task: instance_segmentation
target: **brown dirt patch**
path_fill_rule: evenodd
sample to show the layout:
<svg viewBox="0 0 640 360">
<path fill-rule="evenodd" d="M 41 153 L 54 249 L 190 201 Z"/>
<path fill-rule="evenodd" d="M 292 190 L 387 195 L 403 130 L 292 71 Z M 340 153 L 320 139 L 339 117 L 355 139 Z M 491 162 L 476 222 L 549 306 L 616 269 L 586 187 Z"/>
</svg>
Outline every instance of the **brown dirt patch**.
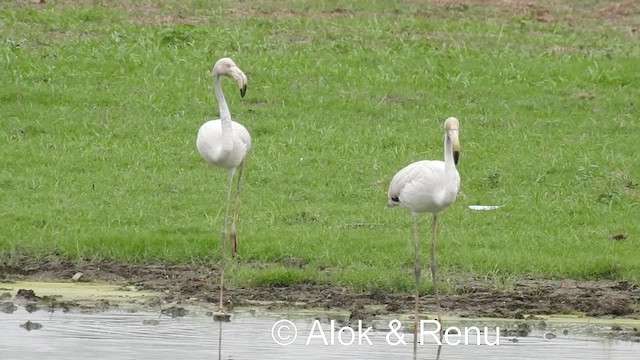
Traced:
<svg viewBox="0 0 640 360">
<path fill-rule="evenodd" d="M 599 15 L 604 18 L 613 21 L 635 16 L 636 17 L 640 16 L 640 5 L 637 1 L 630 0 L 626 1 L 608 1 L 604 2 L 598 12 Z"/>
<path fill-rule="evenodd" d="M 187 16 L 180 14 L 171 14 L 149 13 L 144 13 L 130 16 L 129 18 L 132 23 L 141 24 L 194 24 L 198 23 L 198 19 L 194 17 Z"/>
<path fill-rule="evenodd" d="M 622 30 L 636 36 L 640 31 L 640 3 L 633 0 L 604 0 L 582 1 L 545 0 L 403 0 L 414 8 L 414 16 L 438 16 L 447 15 L 458 17 L 476 16 L 491 21 L 508 19 L 512 17 L 522 20 L 543 23 L 558 23 L 573 27 L 589 27 L 600 26 L 604 23 L 613 28 Z M 58 7 L 97 7 L 114 8 L 126 11 L 131 22 L 142 24 L 194 24 L 206 21 L 212 8 L 237 17 L 256 16 L 279 17 L 306 17 L 310 16 L 337 17 L 360 15 L 366 16 L 370 13 L 380 11 L 363 8 L 338 8 L 321 9 L 305 6 L 301 6 L 302 2 L 293 1 L 265 0 L 251 2 L 241 1 L 234 1 L 208 8 L 201 8 L 177 1 L 121 0 L 117 1 L 101 0 L 58 0 L 54 1 L 22 0 L 17 5 L 39 7 L 52 5 Z M 403 11 L 399 9 L 392 9 L 392 13 L 399 14 Z"/>
<path fill-rule="evenodd" d="M 507 290 L 497 288 L 481 280 L 469 280 L 461 293 L 441 296 L 441 301 L 445 314 L 470 317 L 520 318 L 524 315 L 565 314 L 583 313 L 588 316 L 604 316 L 640 318 L 640 286 L 623 281 L 605 280 L 581 281 L 566 279 L 557 280 L 533 278 L 522 278 Z M 130 285 L 163 293 L 167 302 L 198 301 L 216 303 L 218 295 L 216 271 L 205 267 L 182 265 L 134 265 L 109 262 L 93 263 L 83 262 L 75 263 L 52 256 L 36 260 L 24 258 L 14 265 L 0 265 L 0 282 L 26 278 L 33 280 L 49 280 L 70 279 L 78 270 L 84 273 L 83 279 L 106 281 Z M 303 283 L 291 286 L 273 287 L 230 287 L 225 290 L 229 308 L 254 305 L 261 301 L 270 309 L 293 307 L 349 311 L 361 318 L 385 314 L 410 313 L 413 308 L 413 298 L 411 294 L 376 291 L 360 291 L 324 284 Z M 426 311 L 433 311 L 435 302 L 432 294 L 422 294 L 420 307 Z"/>
</svg>

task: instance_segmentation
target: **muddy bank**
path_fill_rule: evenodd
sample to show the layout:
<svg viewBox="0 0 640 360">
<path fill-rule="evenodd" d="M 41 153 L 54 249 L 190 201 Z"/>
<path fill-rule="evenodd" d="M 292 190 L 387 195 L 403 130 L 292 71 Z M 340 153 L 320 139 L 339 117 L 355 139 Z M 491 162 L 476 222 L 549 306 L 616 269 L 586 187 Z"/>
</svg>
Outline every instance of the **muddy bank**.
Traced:
<svg viewBox="0 0 640 360">
<path fill-rule="evenodd" d="M 640 319 L 640 287 L 623 281 L 603 280 L 584 281 L 524 278 L 517 281 L 508 290 L 498 289 L 479 280 L 470 280 L 461 293 L 441 295 L 441 303 L 445 313 L 453 316 L 470 317 L 521 318 L 533 315 L 562 314 L 582 314 L 593 317 L 623 317 Z M 217 284 L 218 278 L 216 271 L 209 268 L 183 265 L 134 265 L 109 262 L 93 263 L 75 263 L 52 256 L 36 261 L 25 258 L 13 266 L 0 265 L 0 282 L 24 279 L 37 280 L 70 280 L 78 272 L 83 272 L 83 281 L 109 281 L 159 293 L 166 302 L 174 303 L 203 302 L 216 303 L 218 294 Z M 351 312 L 351 318 L 364 319 L 374 316 L 395 313 L 410 313 L 413 308 L 413 296 L 409 294 L 400 294 L 377 291 L 359 291 L 323 284 L 303 284 L 284 287 L 228 287 L 225 294 L 229 308 L 260 304 L 270 309 L 284 308 L 342 310 Z M 427 312 L 433 311 L 435 302 L 432 294 L 422 294 L 420 307 Z"/>
</svg>

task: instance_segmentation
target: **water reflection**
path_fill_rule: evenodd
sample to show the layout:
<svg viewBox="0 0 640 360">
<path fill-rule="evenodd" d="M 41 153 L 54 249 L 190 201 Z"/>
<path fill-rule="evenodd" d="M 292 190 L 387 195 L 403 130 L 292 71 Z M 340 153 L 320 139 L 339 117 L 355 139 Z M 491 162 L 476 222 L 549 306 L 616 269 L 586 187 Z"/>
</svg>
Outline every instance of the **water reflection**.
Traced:
<svg viewBox="0 0 640 360">
<path fill-rule="evenodd" d="M 182 318 L 158 317 L 158 312 L 112 312 L 92 314 L 35 312 L 31 314 L 20 308 L 12 314 L 0 313 L 0 360 L 18 360 L 40 358 L 66 360 L 96 358 L 108 360 L 119 359 L 187 359 L 191 360 L 232 359 L 351 359 L 356 358 L 379 359 L 413 359 L 413 338 L 411 329 L 402 329 L 396 338 L 389 335 L 388 321 L 375 322 L 365 338 L 361 336 L 366 330 L 354 325 L 348 329 L 339 321 L 331 322 L 329 318 L 304 317 L 292 315 L 234 313 L 231 322 L 220 323 L 203 314 L 188 315 Z M 517 336 L 517 332 L 501 336 L 499 345 L 442 345 L 440 359 L 540 359 L 630 359 L 640 353 L 640 344 L 630 341 L 618 341 L 587 334 L 591 324 L 550 324 L 543 330 L 534 328 L 524 336 Z M 295 339 L 288 345 L 279 345 L 272 336 L 274 325 L 278 320 L 288 320 L 296 327 Z M 439 346 L 427 336 L 424 344 L 418 346 L 418 358 L 436 358 Z M 28 321 L 41 324 L 41 328 L 28 331 L 22 325 Z M 294 333 L 291 328 L 280 331 L 282 339 L 291 340 Z M 390 342 L 398 341 L 398 345 L 390 346 Z M 630 327 L 640 327 L 640 322 Z M 471 324 L 456 324 L 461 327 Z"/>
<path fill-rule="evenodd" d="M 218 360 L 221 360 L 222 358 L 222 329 L 223 323 L 222 321 L 218 321 L 219 330 L 218 335 Z"/>
</svg>

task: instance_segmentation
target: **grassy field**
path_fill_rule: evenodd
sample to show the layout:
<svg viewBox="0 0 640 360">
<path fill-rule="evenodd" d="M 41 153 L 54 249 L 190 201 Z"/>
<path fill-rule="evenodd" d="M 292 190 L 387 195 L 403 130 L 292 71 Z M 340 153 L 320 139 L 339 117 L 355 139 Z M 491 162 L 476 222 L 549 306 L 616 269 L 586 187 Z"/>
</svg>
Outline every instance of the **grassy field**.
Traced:
<svg viewBox="0 0 640 360">
<path fill-rule="evenodd" d="M 640 6 L 633 2 L 544 0 L 533 5 L 517 1 L 262 1 L 256 2 L 59 0 L 37 5 L 34 1 L 1 1 L 0 11 L 0 261 L 10 263 L 22 256 L 40 257 L 52 253 L 73 259 L 212 264 L 219 259 L 218 242 L 226 172 L 206 166 L 195 149 L 195 133 L 203 122 L 218 115 L 209 71 L 218 57 L 231 56 L 250 78 L 247 96 L 241 99 L 233 81 L 222 82 L 233 117 L 249 129 L 255 142 L 246 164 L 242 217 L 239 226 L 240 258 L 231 266 L 230 281 L 246 285 L 281 285 L 310 281 L 370 289 L 410 290 L 412 286 L 411 218 L 405 210 L 385 208 L 387 185 L 396 170 L 419 159 L 442 159 L 442 122 L 450 115 L 461 119 L 461 191 L 456 203 L 440 216 L 438 262 L 448 290 L 462 289 L 468 276 L 498 283 L 522 276 L 624 279 L 640 283 L 640 163 L 638 156 L 640 87 Z M 472 204 L 505 205 L 497 211 L 475 212 L 466 208 Z M 427 263 L 429 224 L 422 218 L 423 257 Z"/>
</svg>

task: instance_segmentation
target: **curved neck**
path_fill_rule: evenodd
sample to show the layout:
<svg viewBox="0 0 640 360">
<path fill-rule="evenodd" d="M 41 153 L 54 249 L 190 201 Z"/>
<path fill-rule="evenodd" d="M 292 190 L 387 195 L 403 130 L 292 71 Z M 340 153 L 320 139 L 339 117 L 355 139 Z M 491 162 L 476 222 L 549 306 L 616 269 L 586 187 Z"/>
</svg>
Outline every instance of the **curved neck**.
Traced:
<svg viewBox="0 0 640 360">
<path fill-rule="evenodd" d="M 220 85 L 220 77 L 218 74 L 214 74 L 214 89 L 219 108 L 219 114 L 221 122 L 221 129 L 222 141 L 219 147 L 215 149 L 214 158 L 220 159 L 225 157 L 233 151 L 233 134 L 231 117 L 230 112 Z"/>
<path fill-rule="evenodd" d="M 218 103 L 219 109 L 219 115 L 221 120 L 231 120 L 231 115 L 222 90 L 220 83 L 220 77 L 218 74 L 214 74 L 214 79 L 213 79 L 215 95 Z"/>
<path fill-rule="evenodd" d="M 451 140 L 447 133 L 445 133 L 444 140 L 444 152 L 445 172 L 455 171 L 454 170 L 456 169 L 453 155 L 453 145 Z"/>
</svg>

